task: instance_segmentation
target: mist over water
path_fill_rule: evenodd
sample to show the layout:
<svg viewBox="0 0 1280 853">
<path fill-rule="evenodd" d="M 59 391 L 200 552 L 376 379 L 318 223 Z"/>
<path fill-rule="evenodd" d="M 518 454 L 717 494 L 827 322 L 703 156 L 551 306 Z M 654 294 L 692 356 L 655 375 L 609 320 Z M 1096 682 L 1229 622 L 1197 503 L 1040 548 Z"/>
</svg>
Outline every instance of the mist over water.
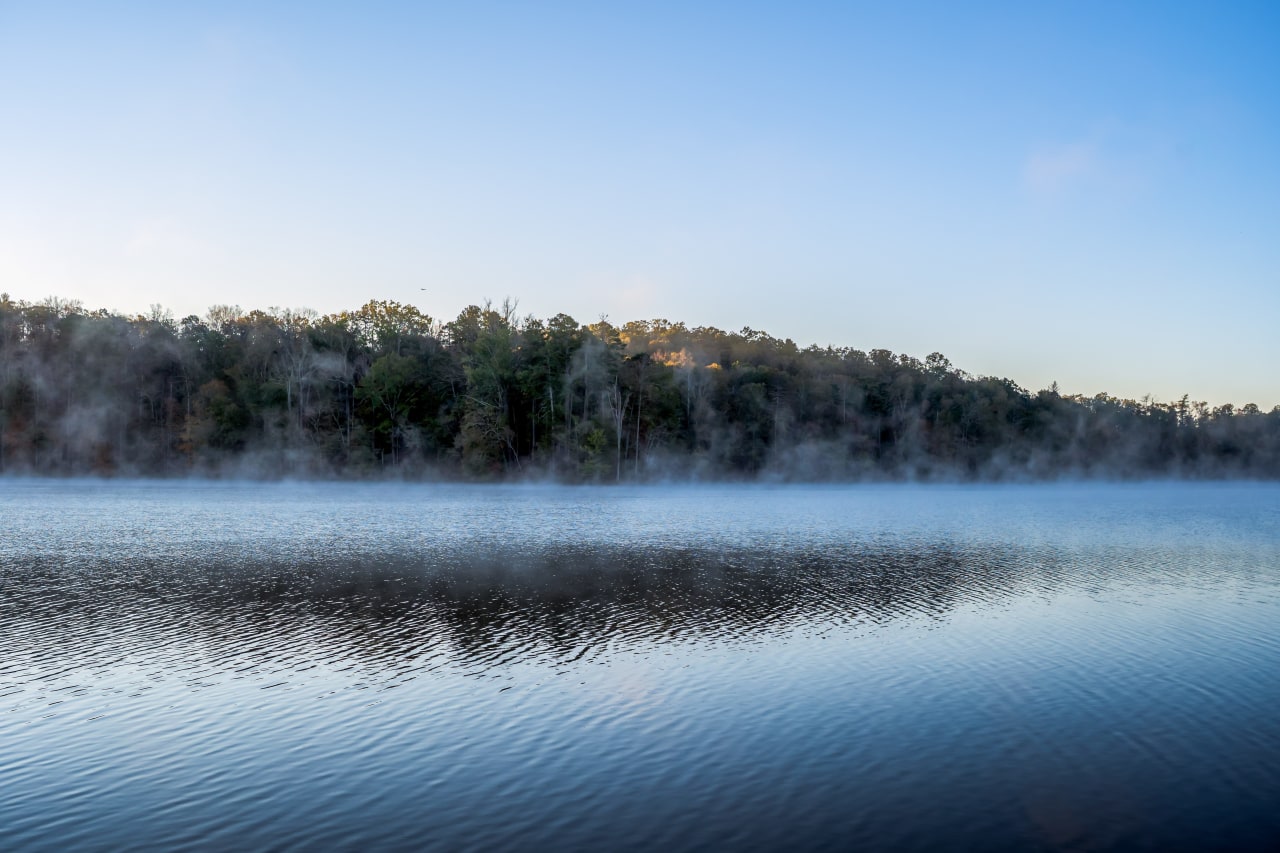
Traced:
<svg viewBox="0 0 1280 853">
<path fill-rule="evenodd" d="M 223 304 L 177 321 L 157 305 L 148 316 L 126 317 L 53 297 L 35 304 L 0 293 L 0 475 L 485 482 L 632 483 L 757 482 L 761 483 L 1040 482 L 1067 480 L 1219 479 L 1280 480 L 1280 405 L 1268 411 L 1254 402 L 1213 406 L 1185 395 L 1174 402 L 1061 392 L 1057 385 L 1033 392 L 1004 377 L 970 375 L 937 351 L 924 357 L 843 346 L 805 347 L 748 327 L 736 332 L 657 319 L 583 325 L 563 313 L 544 320 L 518 316 L 515 303 L 470 305 L 449 323 L 431 318 L 411 305 L 374 300 L 355 310 L 322 317 L 305 309 L 244 310 Z"/>
<path fill-rule="evenodd" d="M 1143 485 L 593 488 L 0 480 L 0 844 L 23 849 L 213 848 L 807 848 L 1269 848 L 1280 836 L 1280 721 L 1280 486 L 1256 484 Z"/>
</svg>

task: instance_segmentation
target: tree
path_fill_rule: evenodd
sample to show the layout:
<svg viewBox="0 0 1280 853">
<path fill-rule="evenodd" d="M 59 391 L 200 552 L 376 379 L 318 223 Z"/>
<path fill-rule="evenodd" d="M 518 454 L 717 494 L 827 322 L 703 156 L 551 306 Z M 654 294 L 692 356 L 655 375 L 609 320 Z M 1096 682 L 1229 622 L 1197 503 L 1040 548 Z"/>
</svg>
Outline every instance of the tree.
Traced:
<svg viewBox="0 0 1280 853">
<path fill-rule="evenodd" d="M 367 407 L 377 450 L 389 459 L 393 467 L 405 450 L 411 414 L 421 390 L 417 366 L 415 359 L 389 352 L 374 361 L 357 386 L 355 399 Z"/>
</svg>

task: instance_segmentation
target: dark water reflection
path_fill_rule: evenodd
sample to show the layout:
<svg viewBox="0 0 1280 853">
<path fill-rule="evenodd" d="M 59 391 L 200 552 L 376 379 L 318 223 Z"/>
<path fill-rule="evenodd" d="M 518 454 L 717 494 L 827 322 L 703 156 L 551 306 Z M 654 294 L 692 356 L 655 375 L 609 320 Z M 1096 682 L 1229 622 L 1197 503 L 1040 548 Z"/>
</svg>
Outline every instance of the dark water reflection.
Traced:
<svg viewBox="0 0 1280 853">
<path fill-rule="evenodd" d="M 43 626 L 73 622 L 77 636 L 110 637 L 137 623 L 140 611 L 153 630 L 252 633 L 290 648 L 303 641 L 378 659 L 403 656 L 424 644 L 448 641 L 453 662 L 470 668 L 516 653 L 522 658 L 586 654 L 599 643 L 654 644 L 676 641 L 733 643 L 785 634 L 788 629 L 815 624 L 854 627 L 888 622 L 899 616 L 941 618 L 961 602 L 1017 596 L 1036 590 L 1046 594 L 1060 584 L 1061 560 L 1051 552 L 1038 555 L 996 550 L 976 554 L 939 546 L 900 549 L 739 551 L 662 548 L 565 547 L 553 551 L 433 554 L 427 562 L 402 552 L 332 564 L 319 561 L 274 561 L 266 556 L 255 564 L 113 562 L 89 573 L 34 561 L 23 566 L 20 579 L 23 615 Z"/>
<path fill-rule="evenodd" d="M 639 490 L 280 487 L 13 482 L 0 484 L 0 758 L 0 843 L 14 848 L 229 847 L 448 848 L 744 848 L 1270 849 L 1280 838 L 1280 516 L 1280 489 L 1261 486 Z"/>
</svg>

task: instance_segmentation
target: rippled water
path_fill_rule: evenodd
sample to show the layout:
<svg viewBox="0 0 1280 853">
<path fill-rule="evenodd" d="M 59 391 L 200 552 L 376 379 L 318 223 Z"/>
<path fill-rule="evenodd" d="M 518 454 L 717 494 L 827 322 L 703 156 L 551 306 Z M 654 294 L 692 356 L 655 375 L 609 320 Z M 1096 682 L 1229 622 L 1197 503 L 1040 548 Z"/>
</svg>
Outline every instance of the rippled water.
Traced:
<svg viewBox="0 0 1280 853">
<path fill-rule="evenodd" d="M 1268 849 L 1280 843 L 1280 487 L 1259 485 L 609 489 L 0 481 L 0 846 L 9 849 L 233 848 L 456 849 L 912 849 Z"/>
</svg>

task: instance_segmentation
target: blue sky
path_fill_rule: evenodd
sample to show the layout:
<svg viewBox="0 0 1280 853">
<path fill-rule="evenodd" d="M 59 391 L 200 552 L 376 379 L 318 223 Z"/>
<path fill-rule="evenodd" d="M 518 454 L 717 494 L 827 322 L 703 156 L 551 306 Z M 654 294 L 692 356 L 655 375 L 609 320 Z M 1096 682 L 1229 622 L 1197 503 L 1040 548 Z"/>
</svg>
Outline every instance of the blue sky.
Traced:
<svg viewBox="0 0 1280 853">
<path fill-rule="evenodd" d="M 1280 3 L 808 4 L 211 4 L 203 10 L 175 5 L 0 3 L 0 289 L 30 300 L 56 295 L 131 313 L 162 302 L 180 317 L 218 303 L 342 310 L 376 297 L 411 302 L 442 320 L 485 298 L 517 297 L 523 314 L 570 313 L 583 322 L 660 317 L 733 329 L 749 326 L 800 342 L 888 348 L 922 357 L 938 349 L 971 373 L 1005 375 L 1034 390 L 1057 380 L 1065 391 L 1280 405 Z"/>
</svg>

